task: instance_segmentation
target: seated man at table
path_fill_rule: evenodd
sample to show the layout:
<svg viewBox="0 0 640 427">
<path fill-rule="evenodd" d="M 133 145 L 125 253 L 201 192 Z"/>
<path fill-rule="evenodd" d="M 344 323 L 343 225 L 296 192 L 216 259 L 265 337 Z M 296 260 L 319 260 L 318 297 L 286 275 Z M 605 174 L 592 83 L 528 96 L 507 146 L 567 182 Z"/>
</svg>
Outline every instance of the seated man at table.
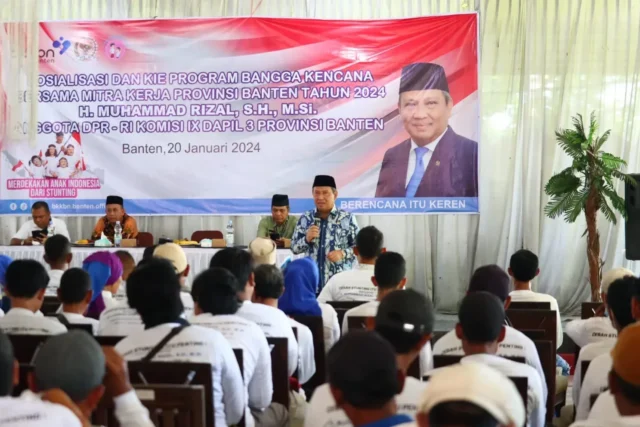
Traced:
<svg viewBox="0 0 640 427">
<path fill-rule="evenodd" d="M 93 334 L 97 334 L 99 322 L 94 319 L 83 316 L 91 301 L 93 294 L 91 284 L 91 278 L 87 272 L 79 268 L 72 268 L 64 272 L 57 292 L 58 298 L 62 304 L 61 312 L 58 313 L 56 317 L 60 322 L 66 326 L 69 324 L 88 324 L 92 326 Z"/>
<path fill-rule="evenodd" d="M 94 229 L 92 236 L 92 240 L 100 239 L 102 232 L 108 238 L 113 241 L 116 223 L 119 222 L 122 227 L 122 238 L 136 238 L 138 234 L 138 230 L 136 220 L 125 212 L 124 205 L 124 201 L 122 197 L 112 195 L 107 197 L 106 202 L 106 215 L 98 220 Z"/>
<path fill-rule="evenodd" d="M 50 266 L 49 277 L 49 282 L 47 287 L 46 296 L 56 296 L 62 275 L 68 269 L 72 259 L 71 245 L 68 238 L 62 235 L 56 235 L 47 239 L 44 246 L 44 261 Z"/>
<path fill-rule="evenodd" d="M 53 234 L 59 234 L 69 238 L 68 230 L 65 222 L 60 219 L 52 217 L 47 203 L 43 201 L 39 201 L 33 204 L 31 211 L 32 219 L 23 224 L 10 241 L 10 245 L 30 245 L 35 241 L 42 243 L 46 240 L 50 221 L 53 226 Z M 33 237 L 34 232 L 39 232 L 38 237 Z"/>
<path fill-rule="evenodd" d="M 289 199 L 287 195 L 275 194 L 272 198 L 271 216 L 263 218 L 260 222 L 258 228 L 257 237 L 270 238 L 272 233 L 278 235 L 276 242 L 280 247 L 290 247 L 291 241 L 298 219 L 294 216 L 289 215 Z"/>
<path fill-rule="evenodd" d="M 8 334 L 45 335 L 53 335 L 66 332 L 67 328 L 58 322 L 37 314 L 42 306 L 46 289 L 49 279 L 47 272 L 42 264 L 34 260 L 14 260 L 7 269 L 5 277 L 6 282 L 5 291 L 11 302 L 11 309 L 0 320 L 0 330 Z"/>
</svg>

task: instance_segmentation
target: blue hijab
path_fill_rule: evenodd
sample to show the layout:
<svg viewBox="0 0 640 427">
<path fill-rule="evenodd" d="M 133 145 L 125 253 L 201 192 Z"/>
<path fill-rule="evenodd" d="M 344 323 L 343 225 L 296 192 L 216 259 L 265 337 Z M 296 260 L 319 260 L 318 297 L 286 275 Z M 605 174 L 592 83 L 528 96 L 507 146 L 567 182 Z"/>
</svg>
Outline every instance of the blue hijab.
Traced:
<svg viewBox="0 0 640 427">
<path fill-rule="evenodd" d="M 0 255 L 0 287 L 4 287 L 6 283 L 5 282 L 5 274 L 8 267 L 12 262 L 12 258 L 6 255 Z"/>
<path fill-rule="evenodd" d="M 322 312 L 316 297 L 316 293 L 319 282 L 319 271 L 315 262 L 309 258 L 304 258 L 293 261 L 289 264 L 284 273 L 285 290 L 278 302 L 278 307 L 288 315 L 298 315 L 321 316 Z"/>
</svg>

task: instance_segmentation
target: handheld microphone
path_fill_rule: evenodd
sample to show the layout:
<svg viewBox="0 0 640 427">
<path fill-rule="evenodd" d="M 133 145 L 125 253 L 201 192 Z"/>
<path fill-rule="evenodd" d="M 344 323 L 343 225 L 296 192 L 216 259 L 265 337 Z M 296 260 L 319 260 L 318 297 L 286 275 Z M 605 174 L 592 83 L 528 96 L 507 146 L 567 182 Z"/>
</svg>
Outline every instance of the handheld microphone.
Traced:
<svg viewBox="0 0 640 427">
<path fill-rule="evenodd" d="M 322 226 L 321 225 L 321 219 L 318 212 L 317 211 L 314 215 L 314 225 L 318 227 Z M 319 243 L 319 237 L 317 237 L 314 239 L 314 243 Z"/>
</svg>

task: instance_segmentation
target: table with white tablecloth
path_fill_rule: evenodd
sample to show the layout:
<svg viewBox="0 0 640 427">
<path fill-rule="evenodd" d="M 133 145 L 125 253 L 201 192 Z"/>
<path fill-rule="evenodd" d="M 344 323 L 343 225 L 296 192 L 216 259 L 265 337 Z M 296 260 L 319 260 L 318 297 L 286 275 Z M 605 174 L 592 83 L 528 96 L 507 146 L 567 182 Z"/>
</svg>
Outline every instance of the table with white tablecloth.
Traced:
<svg viewBox="0 0 640 427">
<path fill-rule="evenodd" d="M 190 276 L 186 282 L 190 283 L 192 278 L 209 267 L 209 263 L 212 256 L 221 249 L 211 248 L 184 248 L 191 271 Z M 131 254 L 137 263 L 141 260 L 145 248 L 106 248 L 84 247 L 72 247 L 73 258 L 70 267 L 81 267 L 84 260 L 91 254 L 99 250 L 104 250 L 115 251 L 119 249 L 125 250 Z M 1 246 L 0 253 L 9 256 L 14 259 L 34 259 L 40 261 L 48 268 L 43 259 L 44 249 L 42 246 Z M 289 249 L 277 249 L 277 265 L 284 263 L 288 257 L 294 257 L 292 253 Z"/>
</svg>

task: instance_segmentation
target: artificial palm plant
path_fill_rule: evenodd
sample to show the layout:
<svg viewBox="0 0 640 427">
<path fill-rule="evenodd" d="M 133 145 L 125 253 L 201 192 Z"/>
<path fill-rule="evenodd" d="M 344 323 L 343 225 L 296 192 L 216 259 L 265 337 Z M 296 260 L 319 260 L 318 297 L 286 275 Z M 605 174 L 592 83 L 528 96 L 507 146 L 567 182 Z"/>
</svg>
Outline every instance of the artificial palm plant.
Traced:
<svg viewBox="0 0 640 427">
<path fill-rule="evenodd" d="M 590 118 L 589 128 L 585 129 L 583 118 L 580 114 L 573 118 L 573 128 L 556 130 L 556 140 L 561 147 L 572 159 L 571 166 L 552 176 L 545 187 L 545 193 L 551 197 L 544 210 L 548 217 L 553 218 L 563 215 L 566 222 L 573 223 L 584 210 L 586 219 L 587 253 L 592 300 L 599 301 L 601 272 L 600 245 L 597 227 L 597 215 L 599 210 L 609 222 L 616 224 L 616 211 L 626 218 L 625 201 L 616 192 L 614 183 L 616 179 L 633 182 L 633 178 L 620 170 L 627 164 L 624 160 L 601 149 L 610 135 L 610 129 L 597 137 L 598 124 L 593 113 Z"/>
</svg>

